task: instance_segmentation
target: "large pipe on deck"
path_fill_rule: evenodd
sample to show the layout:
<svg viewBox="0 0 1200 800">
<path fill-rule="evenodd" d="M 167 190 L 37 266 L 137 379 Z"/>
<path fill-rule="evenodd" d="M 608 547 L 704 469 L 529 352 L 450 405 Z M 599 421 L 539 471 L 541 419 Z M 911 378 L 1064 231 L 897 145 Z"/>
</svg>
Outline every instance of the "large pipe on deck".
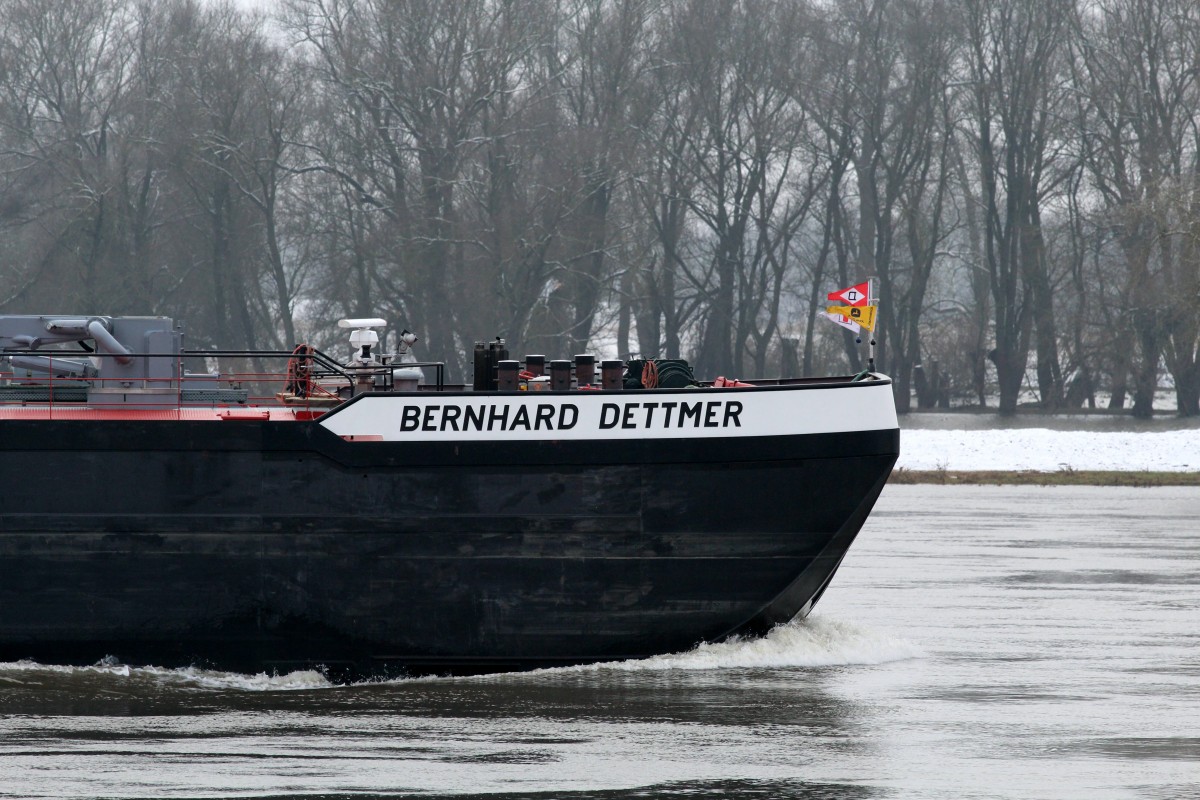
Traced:
<svg viewBox="0 0 1200 800">
<path fill-rule="evenodd" d="M 114 337 L 99 319 L 91 319 L 88 324 L 87 328 L 92 337 L 96 341 L 98 349 L 102 349 L 114 355 L 118 364 L 125 365 L 132 363 L 133 358 L 129 350 Z"/>
<path fill-rule="evenodd" d="M 100 320 L 91 318 L 88 322 L 88 331 L 96 341 L 96 349 L 102 348 L 116 357 L 116 363 L 123 366 L 133 362 L 133 357 L 126 346 L 116 341 L 116 337 L 112 335 Z"/>
<path fill-rule="evenodd" d="M 87 327 L 90 320 L 86 319 L 50 319 L 45 324 L 45 328 L 48 332 L 82 337 L 87 335 Z"/>
<path fill-rule="evenodd" d="M 30 370 L 34 372 L 53 373 L 56 377 L 73 376 L 85 376 L 91 365 L 74 359 L 39 356 L 13 355 L 9 360 L 13 367 Z"/>
<path fill-rule="evenodd" d="M 132 363 L 133 359 L 130 351 L 112 335 L 103 321 L 97 317 L 89 319 L 53 319 L 48 321 L 45 326 L 48 332 L 55 333 L 76 335 L 93 339 L 97 345 L 97 350 L 112 355 L 118 364 L 125 365 Z"/>
</svg>

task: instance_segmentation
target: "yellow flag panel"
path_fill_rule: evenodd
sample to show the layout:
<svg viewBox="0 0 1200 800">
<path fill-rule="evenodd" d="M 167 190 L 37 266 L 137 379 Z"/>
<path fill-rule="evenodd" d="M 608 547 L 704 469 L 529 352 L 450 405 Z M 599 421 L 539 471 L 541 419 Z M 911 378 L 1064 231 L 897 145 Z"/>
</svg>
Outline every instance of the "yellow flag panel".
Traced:
<svg viewBox="0 0 1200 800">
<path fill-rule="evenodd" d="M 844 315 L 868 330 L 874 330 L 876 318 L 876 306 L 831 306 L 826 309 L 828 313 Z"/>
</svg>

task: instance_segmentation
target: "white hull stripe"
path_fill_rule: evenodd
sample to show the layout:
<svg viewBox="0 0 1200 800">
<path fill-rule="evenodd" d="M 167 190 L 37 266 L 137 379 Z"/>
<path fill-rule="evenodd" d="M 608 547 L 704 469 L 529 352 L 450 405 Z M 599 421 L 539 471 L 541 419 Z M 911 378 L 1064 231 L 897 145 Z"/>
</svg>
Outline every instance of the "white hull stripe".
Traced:
<svg viewBox="0 0 1200 800">
<path fill-rule="evenodd" d="M 477 441 L 586 440 L 721 438 L 851 432 L 897 428 L 897 420 L 890 383 L 798 389 L 653 392 L 573 392 L 569 394 L 522 393 L 511 395 L 367 395 L 318 421 L 328 431 L 354 441 L 430 442 Z"/>
</svg>

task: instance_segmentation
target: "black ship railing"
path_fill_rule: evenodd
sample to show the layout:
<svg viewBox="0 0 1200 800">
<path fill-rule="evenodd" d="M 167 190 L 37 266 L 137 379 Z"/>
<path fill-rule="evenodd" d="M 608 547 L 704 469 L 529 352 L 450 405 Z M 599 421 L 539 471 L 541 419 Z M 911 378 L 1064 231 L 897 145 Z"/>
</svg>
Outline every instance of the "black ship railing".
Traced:
<svg viewBox="0 0 1200 800">
<path fill-rule="evenodd" d="M 431 368 L 435 370 L 435 391 L 443 391 L 445 383 L 445 362 L 400 362 L 392 361 L 375 366 L 347 367 L 315 347 L 310 347 L 307 352 L 263 350 L 250 351 L 244 350 L 183 350 L 180 355 L 185 358 L 192 357 L 212 358 L 229 357 L 256 359 L 261 358 L 272 358 L 303 359 L 311 362 L 314 368 L 314 375 L 324 378 L 340 378 L 351 390 L 351 394 L 358 394 L 354 391 L 355 385 L 361 385 L 364 377 L 381 379 L 373 384 L 377 390 L 389 390 L 393 388 L 392 379 L 395 370 L 413 368 Z"/>
<path fill-rule="evenodd" d="M 410 388 L 443 392 L 445 385 L 445 362 L 390 362 L 357 366 L 344 365 L 316 348 L 306 348 L 304 352 L 265 350 L 186 350 L 174 353 L 106 353 L 83 350 L 29 349 L 0 351 L 0 358 L 10 362 L 13 356 L 33 357 L 37 368 L 15 367 L 0 371 L 0 406 L 27 406 L 75 408 L 151 408 L 160 409 L 234 406 L 304 410 L 317 415 L 363 392 L 395 391 L 394 374 L 398 369 L 434 370 L 434 383 Z M 171 359 L 175 363 L 164 370 L 147 369 L 147 374 L 129 378 L 104 376 L 91 366 L 93 359 L 134 359 Z M 283 372 L 272 371 L 263 365 L 270 362 L 287 364 Z M 203 372 L 187 372 L 188 362 L 203 364 Z M 306 378 L 302 387 L 294 381 L 298 373 Z M 241 364 L 229 365 L 230 358 L 249 363 L 243 368 Z"/>
</svg>

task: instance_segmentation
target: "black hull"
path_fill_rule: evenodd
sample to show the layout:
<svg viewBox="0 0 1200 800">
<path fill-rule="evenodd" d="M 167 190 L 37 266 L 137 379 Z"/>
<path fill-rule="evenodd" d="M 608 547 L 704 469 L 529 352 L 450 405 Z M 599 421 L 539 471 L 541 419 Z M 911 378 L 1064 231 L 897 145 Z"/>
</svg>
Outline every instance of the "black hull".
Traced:
<svg viewBox="0 0 1200 800">
<path fill-rule="evenodd" d="M 125 662 L 178 666 L 194 664 L 244 673 L 321 666 L 345 675 L 492 671 L 630 658 L 680 650 L 735 634 L 759 633 L 810 609 L 831 578 L 878 496 L 898 455 L 898 431 L 685 440 L 564 441 L 434 443 L 347 442 L 313 422 L 219 421 L 0 421 L 0 659 L 88 665 L 108 655 Z"/>
</svg>

